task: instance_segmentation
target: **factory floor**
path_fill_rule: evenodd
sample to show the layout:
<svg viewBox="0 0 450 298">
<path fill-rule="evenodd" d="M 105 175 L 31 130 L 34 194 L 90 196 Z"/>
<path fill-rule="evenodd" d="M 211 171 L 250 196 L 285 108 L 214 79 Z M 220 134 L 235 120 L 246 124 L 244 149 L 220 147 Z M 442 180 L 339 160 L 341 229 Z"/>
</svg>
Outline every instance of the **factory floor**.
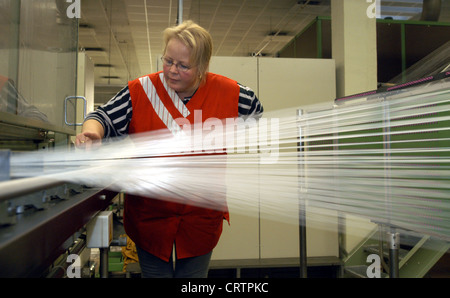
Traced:
<svg viewBox="0 0 450 298">
<path fill-rule="evenodd" d="M 214 268 L 213 265 L 208 274 L 208 278 L 295 278 L 299 278 L 299 268 L 296 266 L 285 267 L 247 268 Z M 450 278 L 450 251 L 442 256 L 440 260 L 436 264 L 423 278 Z M 307 276 L 309 278 L 339 278 L 339 267 L 334 265 L 324 266 L 314 266 L 308 267 Z M 123 272 L 122 267 L 114 267 L 114 264 L 110 264 L 111 267 L 109 275 L 110 278 L 140 278 L 140 268 L 138 263 L 132 263 L 127 265 L 127 270 Z M 99 256 L 100 256 L 98 250 L 93 249 L 91 253 L 91 261 L 97 264 L 96 272 L 98 272 Z M 121 254 L 121 247 L 111 247 L 110 252 L 111 255 Z M 109 259 L 114 263 L 114 256 Z"/>
<path fill-rule="evenodd" d="M 241 268 L 235 268 L 232 263 L 225 266 L 222 264 L 216 264 L 212 261 L 208 277 L 215 278 L 298 278 L 300 274 L 299 266 L 290 264 L 283 266 L 283 263 L 276 265 L 277 261 L 275 260 L 273 265 L 267 267 L 261 266 L 242 266 L 242 262 L 240 262 Z M 323 259 L 325 260 L 313 260 L 313 262 L 308 261 L 308 267 L 307 274 L 308 278 L 338 278 L 342 267 L 334 260 Z M 450 251 L 443 255 L 433 268 L 425 275 L 425 278 L 450 278 Z M 139 264 L 134 264 L 127 264 L 128 270 L 124 271 L 120 268 L 120 264 L 110 265 L 110 277 L 125 278 L 140 278 L 140 269 Z M 113 222 L 113 240 L 125 235 L 121 213 L 124 209 L 120 207 L 118 212 L 114 213 Z M 117 256 L 121 255 L 123 247 L 117 246 L 110 247 L 110 262 L 119 262 Z M 91 261 L 98 264 L 100 255 L 98 250 L 92 250 L 91 255 Z M 98 273 L 98 265 L 96 271 Z"/>
<path fill-rule="evenodd" d="M 240 268 L 234 268 L 238 265 L 228 264 L 215 264 L 214 260 L 211 263 L 211 268 L 208 275 L 211 278 L 234 278 L 238 277 L 243 278 L 295 278 L 299 277 L 299 265 L 293 264 L 299 260 L 283 260 L 280 264 L 277 260 L 273 260 L 269 267 L 264 267 L 257 263 L 255 267 L 249 264 Z M 313 266 L 308 267 L 308 277 L 315 278 L 333 278 L 338 277 L 339 271 L 339 267 L 336 260 L 318 260 L 314 257 Z M 123 247 L 113 247 L 110 248 L 110 277 L 114 277 L 121 278 L 125 277 L 140 278 L 140 268 L 138 264 L 129 264 L 125 267 L 129 269 L 125 271 L 118 269 L 119 264 L 115 265 L 111 263 L 120 261 L 117 256 L 121 253 Z M 122 215 L 123 209 L 122 202 L 122 198 L 118 197 L 114 200 L 117 208 L 113 214 L 113 239 L 118 239 L 126 234 L 123 225 L 123 219 Z M 91 262 L 99 264 L 100 255 L 98 250 L 92 250 L 91 255 Z M 98 272 L 98 267 L 95 271 Z"/>
</svg>

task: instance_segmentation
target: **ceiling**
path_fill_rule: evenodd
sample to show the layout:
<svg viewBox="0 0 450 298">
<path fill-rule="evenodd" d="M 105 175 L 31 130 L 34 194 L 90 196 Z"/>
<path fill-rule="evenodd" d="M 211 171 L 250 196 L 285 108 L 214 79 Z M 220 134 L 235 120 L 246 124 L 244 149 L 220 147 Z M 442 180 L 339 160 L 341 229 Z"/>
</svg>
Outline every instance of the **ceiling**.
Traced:
<svg viewBox="0 0 450 298">
<path fill-rule="evenodd" d="M 95 65 L 95 103 L 100 104 L 108 100 L 132 79 L 158 70 L 158 62 L 163 48 L 162 39 L 162 31 L 169 26 L 175 25 L 177 21 L 178 0 L 90 0 L 81 2 L 81 14 L 79 36 L 79 46 L 84 49 Z M 330 0 L 320 1 L 276 0 L 183 0 L 183 20 L 191 19 L 207 29 L 212 35 L 214 46 L 213 56 L 246 56 L 258 54 L 266 56 L 274 56 L 317 16 L 331 16 Z M 381 1 L 381 17 L 390 16 L 397 19 L 413 19 L 421 16 L 423 0 Z M 441 21 L 449 20 L 449 0 L 443 0 Z"/>
</svg>

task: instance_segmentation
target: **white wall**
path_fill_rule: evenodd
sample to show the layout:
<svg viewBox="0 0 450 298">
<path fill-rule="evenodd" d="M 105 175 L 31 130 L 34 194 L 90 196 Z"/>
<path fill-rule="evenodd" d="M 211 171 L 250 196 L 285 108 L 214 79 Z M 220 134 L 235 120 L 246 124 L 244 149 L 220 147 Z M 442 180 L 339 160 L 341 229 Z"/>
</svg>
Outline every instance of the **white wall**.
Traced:
<svg viewBox="0 0 450 298">
<path fill-rule="evenodd" d="M 265 112 L 265 117 L 295 116 L 298 108 L 324 103 L 332 104 L 336 96 L 335 73 L 335 65 L 333 60 L 316 59 L 261 58 L 247 57 L 213 57 L 210 66 L 210 71 L 229 77 L 253 89 L 264 106 Z M 258 191 L 254 191 L 254 198 L 242 198 L 259 200 L 261 204 L 261 210 L 255 207 L 243 214 L 242 210 L 233 210 L 230 205 L 231 225 L 224 224 L 224 229 L 222 237 L 213 254 L 213 260 L 236 259 L 282 258 L 299 256 L 299 239 L 298 218 L 293 217 L 288 220 L 271 220 L 259 217 L 259 211 L 264 212 L 264 202 L 273 200 L 277 194 Z M 316 226 L 307 226 L 307 246 L 308 256 L 338 256 L 337 218 L 330 217 L 330 223 L 326 229 Z M 285 210 L 293 214 L 299 214 L 296 204 Z M 237 186 L 229 185 L 229 191 L 239 191 Z M 259 169 L 254 169 L 255 173 L 266 170 L 262 165 Z M 296 169 L 297 164 L 290 165 Z"/>
</svg>

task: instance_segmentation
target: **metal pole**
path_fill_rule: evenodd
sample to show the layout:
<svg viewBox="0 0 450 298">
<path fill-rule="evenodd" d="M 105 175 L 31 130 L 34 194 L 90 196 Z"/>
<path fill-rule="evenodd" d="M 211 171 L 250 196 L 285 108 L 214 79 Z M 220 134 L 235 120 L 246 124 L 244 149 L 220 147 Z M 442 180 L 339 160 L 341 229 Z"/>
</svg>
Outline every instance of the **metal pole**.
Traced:
<svg viewBox="0 0 450 298">
<path fill-rule="evenodd" d="M 299 216 L 300 216 L 299 224 L 300 252 L 300 277 L 302 278 L 306 278 L 307 276 L 307 258 L 306 237 L 306 221 L 305 217 L 306 217 L 305 207 L 304 203 L 301 203 L 300 206 Z M 300 201 L 304 201 L 301 199 L 300 197 Z"/>
<path fill-rule="evenodd" d="M 22 196 L 49 188 L 58 186 L 64 184 L 64 181 L 60 181 L 44 177 L 32 177 L 30 178 L 25 178 L 6 181 L 0 182 L 0 190 L 1 188 L 0 197 L 0 202 L 11 199 L 17 197 Z"/>
<path fill-rule="evenodd" d="M 389 277 L 392 278 L 399 278 L 399 254 L 400 238 L 399 233 L 395 232 L 394 228 L 388 233 L 389 249 Z"/>
<path fill-rule="evenodd" d="M 392 216 L 392 205 L 391 188 L 392 190 L 391 181 L 391 155 L 390 151 L 391 147 L 390 133 L 383 136 L 384 145 L 383 146 L 385 151 L 384 154 L 385 160 L 384 164 L 385 188 L 385 207 L 389 226 Z M 394 227 L 390 227 L 388 234 L 389 256 L 389 274 L 390 278 L 399 278 L 399 260 L 398 255 L 400 243 L 399 234 L 396 232 Z M 384 117 L 383 122 L 387 123 L 386 127 L 382 129 L 384 133 L 390 132 L 390 109 L 389 102 L 384 101 L 383 107 L 384 113 Z"/>
<path fill-rule="evenodd" d="M 0 150 L 0 181 L 6 181 L 10 179 L 10 160 L 11 154 L 10 150 Z"/>
<path fill-rule="evenodd" d="M 304 184 L 305 182 L 304 168 L 302 162 L 304 158 L 303 154 L 302 137 L 302 129 L 299 125 L 299 144 L 298 148 L 299 166 L 298 171 L 299 169 L 299 234 L 300 272 L 300 278 L 307 278 L 307 259 L 306 236 L 306 216 L 304 192 L 305 188 Z M 299 118 L 303 113 L 303 110 L 298 110 L 298 114 Z"/>
<path fill-rule="evenodd" d="M 178 12 L 177 21 L 177 25 L 181 24 L 183 21 L 183 0 L 179 0 L 178 3 Z"/>
<path fill-rule="evenodd" d="M 103 278 L 108 278 L 109 260 L 108 261 L 109 253 L 109 248 L 100 248 L 100 267 L 99 265 L 100 277 Z"/>
<path fill-rule="evenodd" d="M 421 18 L 420 20 L 423 21 L 438 21 L 442 10 L 442 0 L 424 0 L 423 2 L 423 6 Z"/>
</svg>

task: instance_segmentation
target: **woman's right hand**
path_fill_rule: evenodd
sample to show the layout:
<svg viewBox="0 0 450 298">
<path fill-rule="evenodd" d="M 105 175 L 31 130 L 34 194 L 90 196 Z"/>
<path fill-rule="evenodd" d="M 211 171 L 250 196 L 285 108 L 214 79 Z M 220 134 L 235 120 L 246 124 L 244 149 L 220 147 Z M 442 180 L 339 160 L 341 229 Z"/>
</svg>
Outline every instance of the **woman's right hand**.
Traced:
<svg viewBox="0 0 450 298">
<path fill-rule="evenodd" d="M 99 133 L 86 131 L 81 133 L 77 135 L 75 140 L 75 144 L 77 148 L 91 150 L 89 149 L 94 149 L 100 146 L 102 138 Z"/>
<path fill-rule="evenodd" d="M 82 129 L 82 133 L 77 135 L 75 141 L 75 145 L 77 148 L 88 149 L 93 149 L 97 148 L 101 145 L 104 134 L 103 126 L 99 122 L 95 120 L 88 120 L 84 122 Z"/>
</svg>

